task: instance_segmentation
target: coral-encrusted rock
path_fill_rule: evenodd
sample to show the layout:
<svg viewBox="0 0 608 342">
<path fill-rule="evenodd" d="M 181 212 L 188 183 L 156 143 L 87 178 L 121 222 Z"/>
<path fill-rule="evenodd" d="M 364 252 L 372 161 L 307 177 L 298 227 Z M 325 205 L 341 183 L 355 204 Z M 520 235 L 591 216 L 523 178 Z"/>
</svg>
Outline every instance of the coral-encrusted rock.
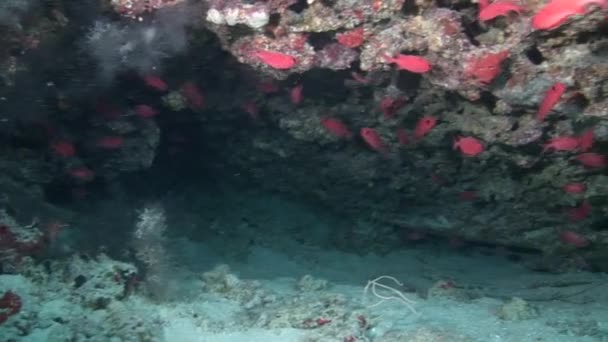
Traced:
<svg viewBox="0 0 608 342">
<path fill-rule="evenodd" d="M 164 7 L 173 6 L 184 2 L 184 0 L 110 0 L 110 4 L 114 9 L 118 13 L 122 15 L 127 17 L 136 18 L 144 14 Z"/>
<path fill-rule="evenodd" d="M 336 70 L 349 69 L 352 63 L 356 61 L 358 54 L 355 50 L 349 48 L 337 43 L 333 43 L 326 46 L 315 54 L 315 67 L 324 68 Z"/>
<path fill-rule="evenodd" d="M 585 108 L 585 109 L 581 115 L 583 116 L 592 117 L 597 117 L 601 118 L 606 119 L 608 118 L 608 99 L 603 101 L 592 104 Z M 608 133 L 607 135 L 603 135 L 608 137 Z"/>
<path fill-rule="evenodd" d="M 221 8 L 213 8 L 209 9 L 206 16 L 206 20 L 214 24 L 219 25 L 225 24 L 229 26 L 233 26 L 239 24 L 243 24 L 252 28 L 257 29 L 262 27 L 269 23 L 270 13 L 268 7 L 262 3 L 246 4 L 234 3 Z"/>
<path fill-rule="evenodd" d="M 113 301 L 122 299 L 124 297 L 127 284 L 127 279 L 137 273 L 137 269 L 133 265 L 114 260 L 103 254 L 99 254 L 94 260 L 82 258 L 78 256 L 73 256 L 67 263 L 67 267 L 64 265 L 55 265 L 54 273 L 67 279 L 75 279 L 81 275 L 86 280 L 73 290 L 85 306 L 96 309 L 102 309 L 106 307 Z"/>
</svg>

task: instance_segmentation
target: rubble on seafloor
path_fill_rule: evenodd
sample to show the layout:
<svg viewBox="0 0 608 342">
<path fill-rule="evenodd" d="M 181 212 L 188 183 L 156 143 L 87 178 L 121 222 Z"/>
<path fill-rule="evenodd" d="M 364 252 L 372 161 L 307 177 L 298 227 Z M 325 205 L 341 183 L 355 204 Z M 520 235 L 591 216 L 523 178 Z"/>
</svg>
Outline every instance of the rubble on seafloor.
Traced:
<svg viewBox="0 0 608 342">
<path fill-rule="evenodd" d="M 27 184 L 27 194 L 38 199 L 53 183 L 72 184 L 75 196 L 84 196 L 91 182 L 111 182 L 121 173 L 149 168 L 160 145 L 194 139 L 210 139 L 206 146 L 224 158 L 220 163 L 247 170 L 249 183 L 315 199 L 354 220 L 364 220 L 392 228 L 379 230 L 397 240 L 407 230 L 436 236 L 535 249 L 558 254 L 579 253 L 596 265 L 606 264 L 608 179 L 605 166 L 608 135 L 608 49 L 606 14 L 599 1 L 589 3 L 583 14 L 569 16 L 552 29 L 536 29 L 533 20 L 550 1 L 518 0 L 519 9 L 488 20 L 480 20 L 481 2 L 461 1 L 340 0 L 332 1 L 169 1 L 107 0 L 95 9 L 109 18 L 106 24 L 88 27 L 101 29 L 77 40 L 80 48 L 65 50 L 75 33 L 71 25 L 78 20 L 71 5 L 61 0 L 42 7 L 35 1 L 22 1 L 22 6 L 0 7 L 0 16 L 13 13 L 11 24 L 2 27 L 0 59 L 2 134 L 13 145 L 5 145 L 0 162 L 2 184 Z M 82 86 L 98 77 L 89 67 L 96 63 L 109 63 L 121 81 L 133 85 L 129 102 L 108 88 Z M 453 149 L 454 140 L 470 136 L 480 143 L 484 151 L 471 157 Z M 429 72 L 410 72 L 398 59 L 400 55 L 423 57 L 430 65 Z M 148 69 L 129 76 L 140 50 L 158 53 Z M 170 130 L 179 122 L 198 122 L 202 133 L 186 138 Z M 184 22 L 184 32 L 170 24 L 183 5 L 197 13 Z M 566 137 L 578 138 L 575 148 L 546 148 L 548 141 Z M 170 90 L 149 80 L 147 88 L 140 78 L 154 74 L 168 82 Z M 125 142 L 115 145 L 97 143 L 109 135 L 126 136 Z M 15 94 L 26 87 L 33 100 L 21 105 Z M 420 120 L 431 116 L 437 123 L 420 134 Z M 350 242 L 359 246 L 379 238 L 371 233 Z M 299 83 L 302 100 L 295 104 L 288 93 Z M 177 35 L 186 37 L 189 44 L 171 45 L 165 41 Z M 92 43 L 105 58 L 84 58 Z M 375 135 L 371 141 L 359 135 L 361 128 L 371 128 Z M 546 102 L 549 111 L 539 119 L 538 110 Z M 551 92 L 556 84 L 563 86 L 563 92 Z M 160 112 L 174 112 L 169 120 Z M 572 242 L 573 233 L 584 242 Z M 194 66 L 184 71 L 184 61 Z M 66 56 L 43 57 L 59 53 Z"/>
</svg>

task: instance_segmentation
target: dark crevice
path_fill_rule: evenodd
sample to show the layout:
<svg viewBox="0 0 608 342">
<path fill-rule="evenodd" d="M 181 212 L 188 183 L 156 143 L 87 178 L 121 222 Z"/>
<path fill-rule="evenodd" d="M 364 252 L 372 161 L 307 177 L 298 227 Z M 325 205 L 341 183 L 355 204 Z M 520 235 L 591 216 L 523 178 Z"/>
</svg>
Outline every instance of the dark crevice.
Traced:
<svg viewBox="0 0 608 342">
<path fill-rule="evenodd" d="M 336 2 L 336 0 L 320 0 L 321 4 L 326 7 L 333 7 Z"/>
<path fill-rule="evenodd" d="M 520 126 L 519 121 L 515 121 L 510 130 L 510 131 L 514 131 L 518 130 Z"/>
<path fill-rule="evenodd" d="M 272 26 L 276 26 L 280 23 L 281 17 L 282 16 L 278 13 L 274 13 L 269 16 L 269 20 L 268 25 Z"/>
<path fill-rule="evenodd" d="M 480 44 L 475 37 L 480 34 L 484 32 L 482 28 L 477 21 L 469 22 L 463 21 L 462 25 L 464 30 L 464 32 L 467 37 L 471 43 L 472 44 L 476 46 L 479 46 Z"/>
<path fill-rule="evenodd" d="M 452 1 L 448 0 L 437 0 L 436 2 L 436 6 L 439 7 L 448 7 L 448 8 L 452 6 Z"/>
<path fill-rule="evenodd" d="M 416 1 L 414 0 L 405 0 L 403 5 L 401 9 L 401 13 L 405 15 L 414 15 L 418 13 L 418 8 L 416 5 Z"/>
<path fill-rule="evenodd" d="M 334 42 L 333 35 L 325 32 L 318 33 L 314 32 L 316 33 L 310 33 L 309 36 L 308 42 L 312 45 L 315 51 L 318 51 L 322 49 L 329 44 L 330 44 Z"/>
<path fill-rule="evenodd" d="M 436 0 L 436 6 L 440 8 L 449 8 L 458 11 L 471 7 L 471 4 L 467 2 L 456 3 L 455 1 L 451 0 Z"/>
<path fill-rule="evenodd" d="M 571 105 L 576 107 L 582 109 L 586 107 L 590 104 L 590 101 L 587 99 L 585 95 L 579 92 L 571 96 L 568 100 L 568 105 Z"/>
<path fill-rule="evenodd" d="M 608 22 L 603 22 L 596 30 L 592 31 L 582 32 L 577 36 L 576 41 L 577 44 L 584 44 L 593 43 L 599 41 L 608 37 Z"/>
<path fill-rule="evenodd" d="M 398 88 L 405 91 L 409 94 L 419 89 L 422 78 L 421 74 L 417 74 L 409 72 L 399 72 L 398 78 L 396 84 Z"/>
<path fill-rule="evenodd" d="M 545 59 L 541 52 L 537 47 L 538 46 L 534 45 L 524 51 L 526 56 L 530 61 L 530 62 L 536 65 L 538 65 L 542 63 Z"/>
<path fill-rule="evenodd" d="M 308 8 L 308 4 L 307 0 L 298 0 L 295 4 L 291 5 L 288 9 L 298 14 L 302 12 Z"/>
<path fill-rule="evenodd" d="M 485 106 L 491 111 L 495 108 L 498 98 L 490 92 L 488 91 L 482 91 L 480 95 L 480 99 Z"/>
</svg>

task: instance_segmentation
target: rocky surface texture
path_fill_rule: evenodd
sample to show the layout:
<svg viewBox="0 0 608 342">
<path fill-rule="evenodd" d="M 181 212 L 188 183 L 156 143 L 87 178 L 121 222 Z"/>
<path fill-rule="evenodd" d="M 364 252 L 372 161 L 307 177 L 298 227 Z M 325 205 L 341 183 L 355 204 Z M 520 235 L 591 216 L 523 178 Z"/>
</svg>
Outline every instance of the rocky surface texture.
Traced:
<svg viewBox="0 0 608 342">
<path fill-rule="evenodd" d="M 41 200 L 55 189 L 69 189 L 71 198 L 82 198 L 112 184 L 121 173 L 148 169 L 154 161 L 186 154 L 188 159 L 240 170 L 242 180 L 269 189 L 309 198 L 341 213 L 350 221 L 374 223 L 379 229 L 338 231 L 334 238 L 341 247 L 360 250 L 389 249 L 422 236 L 441 237 L 455 242 L 471 241 L 539 250 L 549 254 L 582 255 L 592 266 L 606 265 L 608 254 L 608 45 L 605 1 L 588 1 L 578 7 L 559 1 L 524 0 L 509 2 L 515 9 L 504 11 L 506 1 L 376 0 L 163 1 L 111 0 L 72 7 L 59 0 L 42 5 L 34 1 L 12 1 L 0 6 L 0 18 L 5 18 L 0 37 L 0 126 L 2 145 L 0 182 L 10 203 L 18 194 Z M 550 28 L 542 27 L 543 13 L 558 5 L 564 19 Z"/>
</svg>

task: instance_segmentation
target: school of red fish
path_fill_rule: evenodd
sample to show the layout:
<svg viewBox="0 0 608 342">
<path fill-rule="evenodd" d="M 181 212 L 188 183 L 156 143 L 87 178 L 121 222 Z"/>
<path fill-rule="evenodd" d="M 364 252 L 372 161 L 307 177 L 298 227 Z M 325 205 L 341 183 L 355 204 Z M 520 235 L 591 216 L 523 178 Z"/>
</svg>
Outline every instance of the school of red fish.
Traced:
<svg viewBox="0 0 608 342">
<path fill-rule="evenodd" d="M 441 116 L 435 113 L 425 113 L 413 127 L 397 127 L 392 138 L 385 137 L 373 127 L 352 127 L 337 117 L 330 115 L 321 115 L 318 126 L 336 139 L 355 143 L 359 141 L 372 152 L 380 154 L 384 158 L 391 158 L 403 147 L 416 147 L 442 123 Z M 554 136 L 541 145 L 541 154 L 560 153 L 570 156 L 572 161 L 588 169 L 604 169 L 608 167 L 608 157 L 594 150 L 594 127 L 587 127 L 585 131 L 575 136 Z M 566 23 L 573 15 L 585 15 L 593 6 L 608 7 L 608 0 L 551 0 L 530 18 L 532 27 L 537 30 L 554 30 Z M 80 149 L 95 149 L 104 153 L 115 153 L 129 144 L 129 138 L 114 133 L 96 137 L 86 144 L 79 144 L 55 134 L 50 145 L 50 150 L 57 158 L 68 159 L 78 155 Z M 463 64 L 464 74 L 483 87 L 494 81 L 502 72 L 501 65 L 510 55 L 509 50 L 473 57 Z M 423 76 L 434 71 L 433 62 L 423 56 L 411 54 L 396 54 L 384 53 L 380 62 L 392 66 L 397 70 Z M 478 0 L 478 21 L 483 22 L 492 21 L 499 17 L 520 15 L 528 11 L 513 0 Z M 568 91 L 574 91 L 567 81 L 556 79 L 543 95 L 535 115 L 537 122 L 547 121 L 555 107 L 559 105 Z M 480 138 L 463 133 L 452 137 L 451 148 L 463 158 L 471 159 L 482 158 L 491 145 Z M 300 63 L 297 56 L 275 50 L 259 49 L 251 53 L 251 57 L 256 59 L 260 65 L 277 70 L 290 70 Z M 102 103 L 96 109 L 106 120 L 128 115 L 138 116 L 141 120 L 150 120 L 162 114 L 162 110 L 144 103 L 137 104 L 127 113 Z M 206 105 L 204 93 L 196 83 L 188 81 L 175 87 L 193 111 L 205 110 Z M 362 26 L 335 35 L 335 40 L 340 44 L 349 48 L 358 48 L 368 38 L 368 34 Z M 379 101 L 378 106 L 384 120 L 393 120 L 400 109 L 407 105 L 407 99 L 387 96 Z M 170 92 L 172 87 L 159 75 L 148 75 L 142 78 L 142 84 L 152 92 L 163 94 Z M 75 165 L 67 170 L 67 175 L 77 182 L 86 183 L 95 179 L 95 172 L 84 165 Z M 577 206 L 568 210 L 567 215 L 571 221 L 582 221 L 592 213 L 591 203 L 583 199 Z M 560 232 L 559 239 L 564 243 L 580 248 L 588 246 L 590 241 L 575 231 Z M 305 100 L 306 91 L 302 83 L 291 84 L 287 91 L 290 103 L 294 106 L 300 106 Z M 243 99 L 239 106 L 254 122 L 260 120 L 262 114 L 258 103 L 251 99 Z M 566 194 L 584 194 L 587 188 L 585 182 L 574 181 L 561 186 Z M 266 94 L 277 93 L 282 91 L 275 82 L 261 82 L 257 85 L 259 91 Z M 351 74 L 355 82 L 366 85 L 371 81 L 365 76 L 353 71 Z M 461 192 L 461 200 L 472 201 L 476 199 L 475 190 Z"/>
</svg>

